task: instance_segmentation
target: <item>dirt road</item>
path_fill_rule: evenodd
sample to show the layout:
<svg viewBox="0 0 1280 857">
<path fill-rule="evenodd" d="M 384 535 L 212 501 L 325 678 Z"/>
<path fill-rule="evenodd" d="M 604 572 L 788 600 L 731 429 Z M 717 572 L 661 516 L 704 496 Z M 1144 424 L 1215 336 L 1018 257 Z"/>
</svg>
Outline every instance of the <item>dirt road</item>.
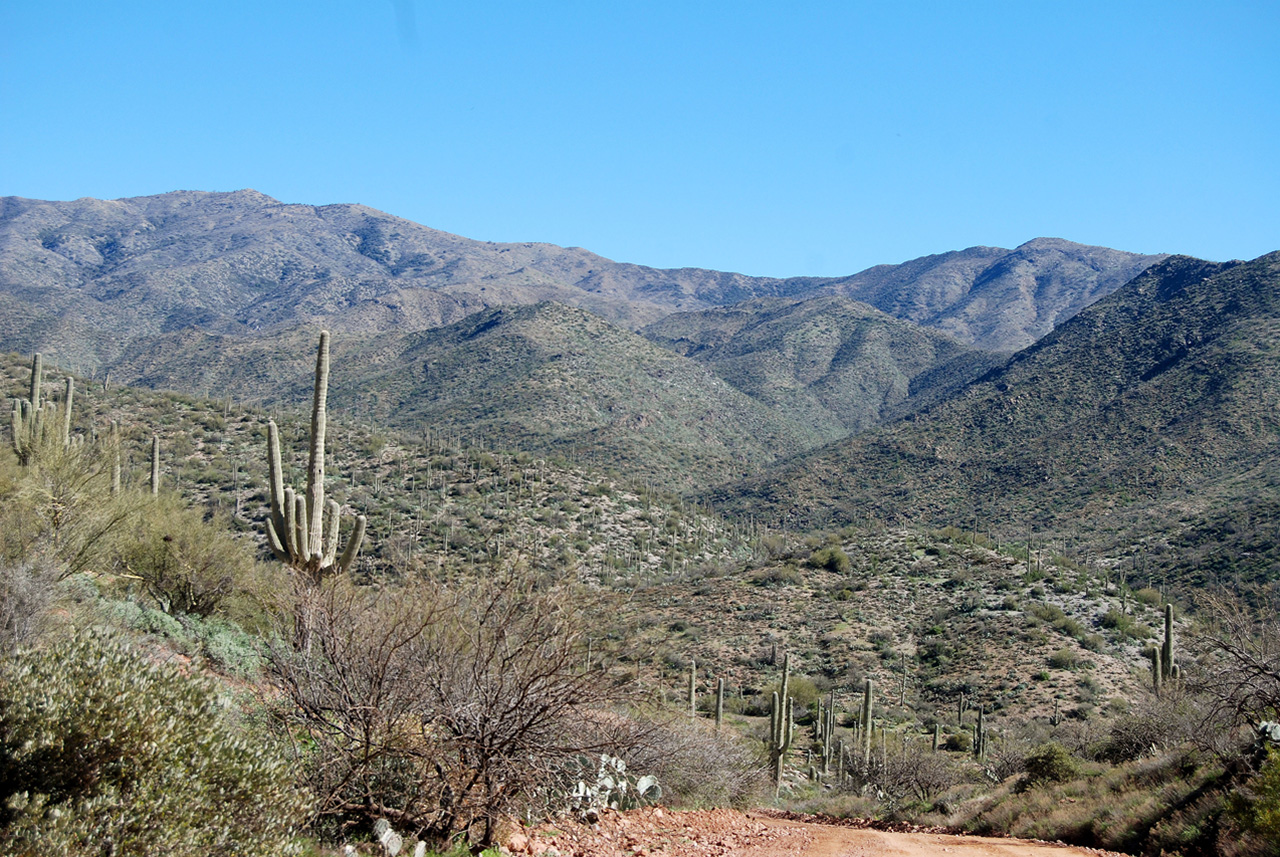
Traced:
<svg viewBox="0 0 1280 857">
<path fill-rule="evenodd" d="M 762 812 L 741 812 L 723 809 L 678 813 L 653 807 L 626 813 L 606 812 L 594 826 L 565 822 L 518 832 L 509 838 L 507 849 L 510 853 L 565 857 L 922 857 L 936 855 L 959 857 L 1097 857 L 1109 852 L 1050 843 L 921 832 L 894 832 L 802 821 Z"/>
</svg>

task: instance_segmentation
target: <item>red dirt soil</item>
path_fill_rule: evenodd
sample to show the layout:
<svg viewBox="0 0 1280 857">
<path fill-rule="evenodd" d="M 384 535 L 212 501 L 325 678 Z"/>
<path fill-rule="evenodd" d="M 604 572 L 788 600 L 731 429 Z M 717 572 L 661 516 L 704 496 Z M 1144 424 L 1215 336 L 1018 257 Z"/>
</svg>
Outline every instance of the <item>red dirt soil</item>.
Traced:
<svg viewBox="0 0 1280 857">
<path fill-rule="evenodd" d="M 594 826 L 566 820 L 519 831 L 507 837 L 504 850 L 509 854 L 557 857 L 921 857 L 944 854 L 956 857 L 1078 857 L 1114 854 L 1094 849 L 1016 839 L 990 838 L 934 832 L 921 829 L 877 830 L 857 821 L 803 820 L 801 816 L 764 810 L 746 812 L 724 809 L 677 812 L 655 806 L 624 813 L 605 811 Z"/>
</svg>

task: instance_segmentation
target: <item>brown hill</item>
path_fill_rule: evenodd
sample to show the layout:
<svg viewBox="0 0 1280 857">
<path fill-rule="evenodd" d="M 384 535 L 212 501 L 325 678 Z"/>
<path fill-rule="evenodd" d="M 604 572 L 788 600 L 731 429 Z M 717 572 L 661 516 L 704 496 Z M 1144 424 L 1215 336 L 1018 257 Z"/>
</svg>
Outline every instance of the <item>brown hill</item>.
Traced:
<svg viewBox="0 0 1280 857">
<path fill-rule="evenodd" d="M 849 278 L 763 278 L 691 268 L 666 270 L 613 262 L 584 250 L 537 243 L 491 243 L 454 236 L 358 205 L 287 205 L 250 189 L 227 193 L 183 191 L 132 199 L 54 202 L 8 197 L 0 201 L 0 342 L 18 351 L 42 350 L 89 373 L 112 364 L 130 341 L 189 328 L 231 336 L 250 336 L 281 328 L 322 325 L 345 332 L 423 329 L 453 322 L 486 307 L 553 300 L 585 309 L 633 329 L 675 311 L 703 309 L 759 297 L 809 296 L 823 290 L 863 300 L 896 317 L 931 326 L 988 349 L 1009 350 L 1023 346 L 1074 311 L 1118 286 L 1156 258 L 1040 238 L 1013 251 L 977 248 L 869 270 Z"/>
</svg>

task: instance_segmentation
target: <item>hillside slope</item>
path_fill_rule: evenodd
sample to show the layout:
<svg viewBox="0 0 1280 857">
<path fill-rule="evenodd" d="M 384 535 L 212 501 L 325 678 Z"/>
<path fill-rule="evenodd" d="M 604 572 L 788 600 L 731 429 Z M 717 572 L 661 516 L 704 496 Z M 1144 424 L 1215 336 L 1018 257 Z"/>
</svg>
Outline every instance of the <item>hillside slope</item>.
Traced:
<svg viewBox="0 0 1280 857">
<path fill-rule="evenodd" d="M 868 303 L 893 316 L 944 331 L 960 341 L 986 349 L 1012 352 L 1026 347 L 1098 299 L 1109 294 L 1165 256 L 1132 254 L 1053 238 L 1037 238 L 1011 251 L 999 248 L 981 247 L 924 257 L 897 266 L 877 266 L 824 287 L 823 291 L 840 294 Z"/>
<path fill-rule="evenodd" d="M 711 310 L 673 314 L 643 329 L 642 333 L 656 343 L 707 365 L 725 380 L 754 399 L 809 426 L 827 441 L 885 423 L 888 419 L 949 394 L 1004 359 L 998 355 L 967 348 L 944 334 L 891 318 L 869 306 L 835 295 L 802 300 L 758 299 Z"/>
<path fill-rule="evenodd" d="M 824 439 L 784 410 L 756 402 L 693 360 L 675 354 L 583 310 L 549 301 L 529 306 L 487 309 L 450 325 L 426 331 L 365 336 L 335 335 L 332 383 L 337 408 L 379 426 L 460 436 L 473 442 L 542 455 L 571 455 L 665 487 L 687 488 L 740 477 L 777 458 L 817 446 Z M 152 347 L 125 356 L 126 373 L 149 386 L 281 404 L 306 402 L 311 392 L 310 333 L 291 331 L 251 340 L 182 330 L 151 341 Z"/>
<path fill-rule="evenodd" d="M 825 448 L 716 496 L 728 507 L 795 525 L 820 525 L 872 516 L 939 522 L 978 520 L 984 525 L 1025 528 L 1033 526 L 1072 534 L 1104 550 L 1129 552 L 1136 542 L 1147 563 L 1201 580 L 1230 573 L 1275 574 L 1280 506 L 1280 252 L 1246 263 L 1216 264 L 1179 256 L 1163 261 L 965 390 L 963 394 L 895 424 Z"/>
</svg>

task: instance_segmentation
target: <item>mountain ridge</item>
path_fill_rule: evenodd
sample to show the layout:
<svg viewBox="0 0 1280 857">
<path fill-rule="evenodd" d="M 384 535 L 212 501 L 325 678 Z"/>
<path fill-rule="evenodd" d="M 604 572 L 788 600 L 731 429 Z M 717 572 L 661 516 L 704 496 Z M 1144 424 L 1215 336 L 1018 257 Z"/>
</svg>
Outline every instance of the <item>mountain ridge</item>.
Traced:
<svg viewBox="0 0 1280 857">
<path fill-rule="evenodd" d="M 992 526 L 1090 532 L 1089 541 L 1099 550 L 1130 552 L 1137 545 L 1159 565 L 1172 568 L 1183 545 L 1204 569 L 1248 568 L 1263 575 L 1276 557 L 1274 524 L 1246 534 L 1239 522 L 1224 528 L 1238 510 L 1251 508 L 1264 523 L 1280 505 L 1280 256 L 1276 252 L 1248 262 L 1216 263 L 1170 256 L 954 396 L 893 423 L 776 465 L 754 479 L 708 496 L 722 505 L 791 526 L 829 526 L 871 515 L 939 524 L 978 519 Z"/>
<path fill-rule="evenodd" d="M 320 326 L 353 333 L 435 328 L 492 306 L 553 300 L 585 309 L 634 330 L 673 312 L 705 309 L 760 297 L 802 297 L 828 291 L 867 302 L 894 316 L 936 327 L 986 349 L 1012 351 L 1067 313 L 1124 282 L 1133 272 L 1158 258 L 1040 238 L 1012 251 L 974 247 L 844 277 L 768 278 L 694 268 L 660 269 L 608 260 L 586 250 L 533 242 L 495 243 L 463 238 L 357 204 L 307 205 L 281 202 L 252 189 L 229 192 L 183 191 L 137 198 L 56 202 L 7 197 L 0 201 L 0 336 L 11 349 L 55 352 L 87 373 L 111 367 L 131 339 L 166 334 L 187 326 L 231 336 L 252 336 L 291 327 Z M 991 301 L 1037 275 L 1043 257 L 1050 287 L 1022 299 L 1017 317 L 1002 323 L 991 320 Z M 1012 253 L 1021 265 L 1008 277 L 988 278 L 969 299 L 979 274 Z M 931 299 L 907 307 L 906 291 L 916 287 Z"/>
</svg>

